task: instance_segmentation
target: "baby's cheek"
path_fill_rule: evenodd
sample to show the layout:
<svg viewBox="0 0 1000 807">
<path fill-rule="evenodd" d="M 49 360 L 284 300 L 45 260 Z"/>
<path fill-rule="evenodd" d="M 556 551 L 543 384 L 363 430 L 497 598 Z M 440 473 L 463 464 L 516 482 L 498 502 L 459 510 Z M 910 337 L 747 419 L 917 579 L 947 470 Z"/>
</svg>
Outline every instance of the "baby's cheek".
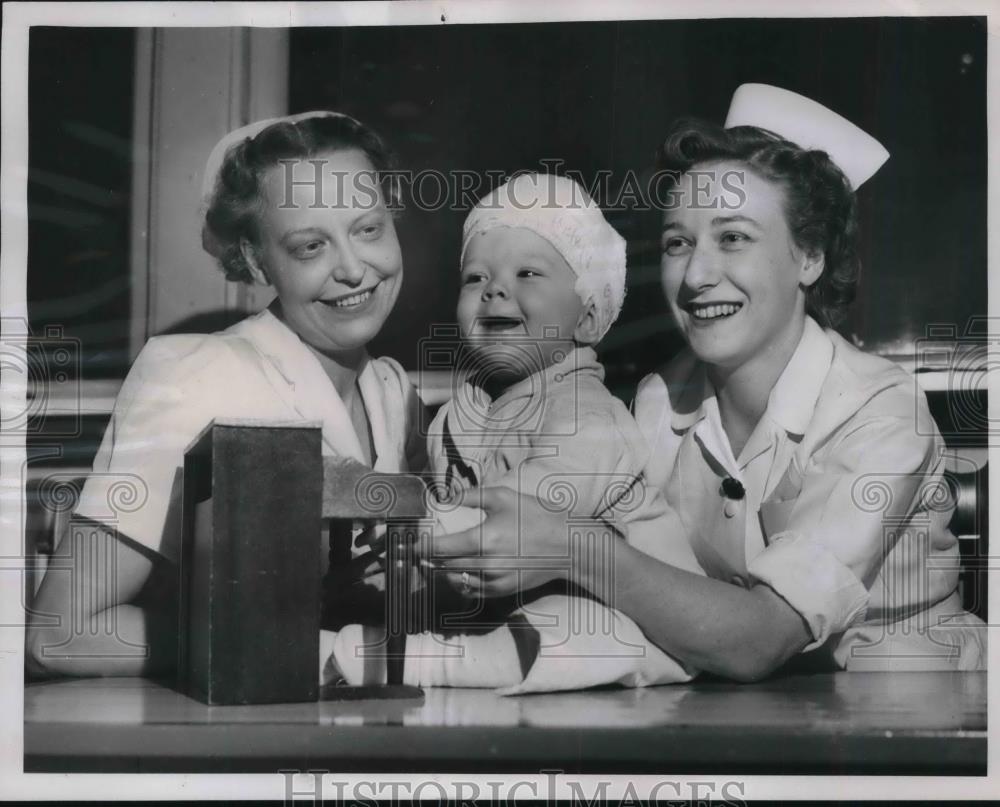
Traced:
<svg viewBox="0 0 1000 807">
<path fill-rule="evenodd" d="M 470 299 L 470 295 L 463 291 L 460 295 L 456 315 L 462 337 L 467 337 L 470 333 L 474 324 L 477 310 L 476 299 Z"/>
</svg>

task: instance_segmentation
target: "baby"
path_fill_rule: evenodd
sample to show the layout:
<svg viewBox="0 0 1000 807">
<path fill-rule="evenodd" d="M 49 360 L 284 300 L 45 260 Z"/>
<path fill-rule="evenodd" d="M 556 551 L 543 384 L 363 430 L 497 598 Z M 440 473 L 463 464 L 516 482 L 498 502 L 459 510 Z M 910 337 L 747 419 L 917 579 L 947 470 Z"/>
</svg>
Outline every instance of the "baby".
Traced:
<svg viewBox="0 0 1000 807">
<path fill-rule="evenodd" d="M 603 386 L 603 371 L 594 349 L 620 313 L 625 293 L 626 244 L 577 182 L 556 175 L 522 174 L 482 199 L 466 219 L 463 236 L 461 288 L 457 316 L 463 341 L 453 398 L 441 408 L 428 430 L 428 456 L 438 490 L 455 491 L 482 486 L 505 486 L 546 500 L 572 517 L 597 517 L 620 526 L 632 545 L 675 566 L 702 572 L 685 540 L 670 541 L 672 512 L 658 491 L 646 489 L 641 480 L 647 449 L 627 408 Z M 507 687 L 508 692 L 540 691 L 617 682 L 632 686 L 690 679 L 692 673 L 646 641 L 631 619 L 597 602 L 563 594 L 546 594 L 548 587 L 506 602 L 516 625 L 526 623 L 537 631 L 536 648 L 525 664 L 525 644 L 507 623 L 483 635 L 461 634 L 447 638 L 431 633 L 408 637 L 405 678 L 409 684 Z M 360 626 L 347 626 L 331 644 L 335 664 L 350 683 L 360 683 L 364 675 L 356 648 L 363 640 Z M 439 528 L 449 532 L 469 526 L 468 519 L 444 506 L 439 514 Z"/>
</svg>

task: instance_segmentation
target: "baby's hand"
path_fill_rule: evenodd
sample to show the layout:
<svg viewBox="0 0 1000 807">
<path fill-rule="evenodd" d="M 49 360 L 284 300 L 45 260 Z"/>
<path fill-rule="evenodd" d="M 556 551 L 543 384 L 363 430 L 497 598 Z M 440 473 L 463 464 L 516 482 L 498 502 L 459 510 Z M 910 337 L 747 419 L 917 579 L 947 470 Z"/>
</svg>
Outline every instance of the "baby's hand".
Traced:
<svg viewBox="0 0 1000 807">
<path fill-rule="evenodd" d="M 474 528 L 483 522 L 486 513 L 478 508 L 455 505 L 443 506 L 447 503 L 442 503 L 441 508 L 431 508 L 431 515 L 435 520 L 434 531 L 435 535 L 449 534 Z"/>
<path fill-rule="evenodd" d="M 455 500 L 458 495 L 461 491 L 461 486 L 457 484 L 457 480 L 453 480 L 453 484 L 449 485 L 439 481 L 434 482 L 429 486 L 433 494 L 435 499 L 438 503 L 445 504 Z"/>
</svg>

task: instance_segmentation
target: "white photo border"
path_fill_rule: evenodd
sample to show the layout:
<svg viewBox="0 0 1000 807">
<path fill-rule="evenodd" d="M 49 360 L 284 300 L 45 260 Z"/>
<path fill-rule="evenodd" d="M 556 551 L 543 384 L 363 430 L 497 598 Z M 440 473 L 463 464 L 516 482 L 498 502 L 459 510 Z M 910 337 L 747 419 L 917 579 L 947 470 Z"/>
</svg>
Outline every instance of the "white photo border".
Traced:
<svg viewBox="0 0 1000 807">
<path fill-rule="evenodd" d="M 28 97 L 28 35 L 31 25 L 135 27 L 200 26 L 353 26 L 486 24 L 498 22 L 532 22 L 749 17 L 987 16 L 988 25 L 987 88 L 1000 87 L 997 40 L 992 37 L 1000 31 L 1000 3 L 987 0 L 932 2 L 928 0 L 710 0 L 696 4 L 675 0 L 619 0 L 612 2 L 541 3 L 536 0 L 476 1 L 413 0 L 409 2 L 300 3 L 6 3 L 3 8 L 2 49 L 2 137 L 0 311 L 5 321 L 26 320 Z M 282 775 L 180 774 L 100 775 L 23 773 L 23 630 L 8 627 L 0 635 L 0 799 L 179 799 L 284 799 L 286 782 Z M 983 798 L 996 794 L 1000 763 L 1000 744 L 989 742 L 989 777 L 641 776 L 562 776 L 558 794 L 546 792 L 547 775 L 462 775 L 464 781 L 536 782 L 540 796 L 567 797 L 566 780 L 578 781 L 587 794 L 602 780 L 613 779 L 609 797 L 626 795 L 629 782 L 640 796 L 665 778 L 681 783 L 740 780 L 745 800 L 832 797 L 840 799 Z M 1 437 L 2 505 L 0 512 L 0 569 L 9 580 L 17 571 L 9 560 L 20 553 L 23 498 L 21 470 L 25 461 L 24 438 Z M 1000 210 L 1000 149 L 996 146 L 1000 126 L 995 93 L 989 92 L 988 107 L 989 210 Z M 4 372 L 0 404 L 5 412 L 24 411 L 26 389 L 24 376 Z M 992 280 L 995 256 L 1000 253 L 1000 228 L 991 221 L 988 237 L 989 313 L 1000 311 L 998 284 Z M 18 585 L 0 585 L 0 624 L 18 624 L 22 616 Z M 399 782 L 436 781 L 447 786 L 456 776 L 389 775 L 376 777 L 350 774 L 338 777 L 349 785 L 374 779 Z M 988 726 L 999 724 L 997 674 L 991 674 L 988 689 Z M 1000 402 L 992 383 L 989 392 L 989 419 L 1000 419 Z M 993 574 L 989 582 L 994 615 L 1000 610 L 1000 585 Z M 990 650 L 990 669 L 1000 670 L 1000 643 L 993 641 Z M 992 474 L 991 497 L 1000 502 L 1000 473 Z M 990 345 L 990 367 L 997 366 L 996 346 Z"/>
</svg>

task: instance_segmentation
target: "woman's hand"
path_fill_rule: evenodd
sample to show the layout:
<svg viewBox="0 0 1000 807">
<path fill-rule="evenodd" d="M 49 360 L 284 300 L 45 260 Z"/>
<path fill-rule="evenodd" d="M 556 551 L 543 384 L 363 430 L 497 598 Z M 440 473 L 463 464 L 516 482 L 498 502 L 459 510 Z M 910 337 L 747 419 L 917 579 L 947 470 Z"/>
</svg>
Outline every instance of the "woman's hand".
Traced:
<svg viewBox="0 0 1000 807">
<path fill-rule="evenodd" d="M 482 594 L 493 598 L 537 587 L 554 579 L 569 579 L 572 571 L 572 556 L 565 512 L 548 510 L 538 498 L 501 487 L 468 490 L 460 493 L 450 503 L 485 510 L 485 520 L 473 528 L 447 535 L 434 535 L 431 545 L 417 547 L 421 557 L 435 568 L 447 570 L 448 583 L 471 598 Z"/>
<path fill-rule="evenodd" d="M 537 498 L 500 487 L 470 490 L 455 498 L 457 503 L 487 511 L 482 525 L 461 532 L 433 537 L 432 545 L 418 547 L 422 559 L 445 571 L 450 585 L 469 596 L 497 597 L 533 588 L 555 579 L 566 579 L 632 618 L 655 645 L 688 665 L 738 680 L 758 680 L 806 645 L 811 635 L 801 616 L 778 595 L 762 584 L 750 590 L 672 566 L 639 551 L 610 532 L 607 525 L 595 519 L 592 530 L 568 525 L 565 511 L 548 507 Z"/>
</svg>

